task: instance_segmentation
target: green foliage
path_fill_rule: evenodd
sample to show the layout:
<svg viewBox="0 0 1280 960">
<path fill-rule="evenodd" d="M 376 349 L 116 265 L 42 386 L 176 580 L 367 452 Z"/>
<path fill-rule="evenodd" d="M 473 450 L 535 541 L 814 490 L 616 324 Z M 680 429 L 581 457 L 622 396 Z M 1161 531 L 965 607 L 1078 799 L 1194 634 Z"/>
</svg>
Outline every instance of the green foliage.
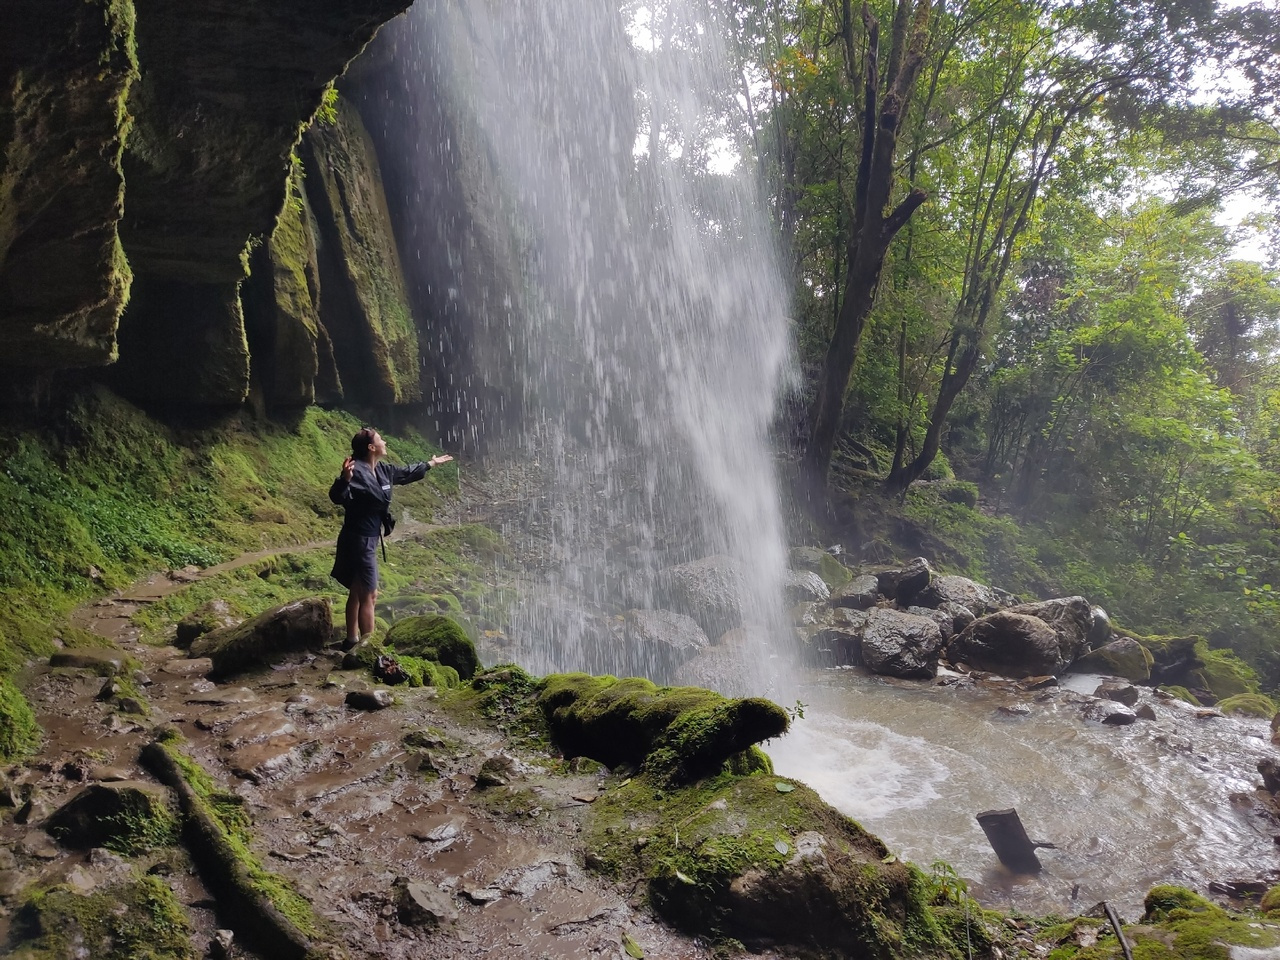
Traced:
<svg viewBox="0 0 1280 960">
<path fill-rule="evenodd" d="M 0 763 L 20 759 L 35 749 L 40 740 L 40 731 L 29 705 L 20 692 L 8 678 L 0 676 Z"/>
<path fill-rule="evenodd" d="M 147 876 L 82 896 L 61 885 L 41 890 L 28 897 L 18 912 L 12 942 L 17 948 L 16 956 L 29 960 L 55 960 L 75 956 L 91 956 L 100 960 L 195 960 L 198 956 L 191 943 L 192 933 L 180 903 L 161 877 Z"/>
</svg>

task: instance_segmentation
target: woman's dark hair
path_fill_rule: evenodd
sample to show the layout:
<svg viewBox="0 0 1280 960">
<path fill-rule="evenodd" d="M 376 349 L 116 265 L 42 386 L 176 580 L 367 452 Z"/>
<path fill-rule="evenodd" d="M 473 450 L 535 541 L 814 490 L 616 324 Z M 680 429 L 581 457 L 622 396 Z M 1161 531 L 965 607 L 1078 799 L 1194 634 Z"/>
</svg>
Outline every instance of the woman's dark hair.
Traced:
<svg viewBox="0 0 1280 960">
<path fill-rule="evenodd" d="M 375 429 L 371 427 L 362 427 L 353 437 L 351 441 L 352 456 L 357 460 L 362 460 L 366 458 L 369 450 L 374 441 L 376 433 Z"/>
</svg>

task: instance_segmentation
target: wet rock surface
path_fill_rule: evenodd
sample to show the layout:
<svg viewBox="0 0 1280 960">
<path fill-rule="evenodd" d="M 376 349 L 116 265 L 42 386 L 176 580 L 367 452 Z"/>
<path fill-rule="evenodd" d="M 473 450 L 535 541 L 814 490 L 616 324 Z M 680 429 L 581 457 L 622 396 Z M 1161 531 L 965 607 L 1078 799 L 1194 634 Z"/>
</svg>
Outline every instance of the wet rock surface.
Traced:
<svg viewBox="0 0 1280 960">
<path fill-rule="evenodd" d="M 641 893 L 582 869 L 579 834 L 592 800 L 622 781 L 593 763 L 574 764 L 567 773 L 550 755 L 512 755 L 506 733 L 483 722 L 451 715 L 432 688 L 397 688 L 397 704 L 371 713 L 345 706 L 349 692 L 374 693 L 367 673 L 341 670 L 341 650 L 289 654 L 224 684 L 162 669 L 183 656 L 173 648 L 138 645 L 127 619 L 131 605 L 119 601 L 95 611 L 120 644 L 155 680 L 146 692 L 151 717 L 125 716 L 114 703 L 95 699 L 103 683 L 95 668 L 39 668 L 26 687 L 48 736 L 38 760 L 8 772 L 13 797 L 38 808 L 25 823 L 0 818 L 0 944 L 7 941 L 14 910 L 31 884 L 65 883 L 78 891 L 105 889 L 131 871 L 152 872 L 172 888 L 193 926 L 193 955 L 256 956 L 238 935 L 218 934 L 229 925 L 180 846 L 132 858 L 62 847 L 42 828 L 43 819 L 87 786 L 83 778 L 96 768 L 162 790 L 138 763 L 139 751 L 165 721 L 178 726 L 192 755 L 251 821 L 252 850 L 266 867 L 285 879 L 309 901 L 331 944 L 353 957 L 405 960 L 494 956 L 625 957 L 622 936 L 630 936 L 649 956 L 680 960 L 711 957 L 711 949 L 655 920 Z M 506 780 L 477 790 L 482 768 Z"/>
</svg>

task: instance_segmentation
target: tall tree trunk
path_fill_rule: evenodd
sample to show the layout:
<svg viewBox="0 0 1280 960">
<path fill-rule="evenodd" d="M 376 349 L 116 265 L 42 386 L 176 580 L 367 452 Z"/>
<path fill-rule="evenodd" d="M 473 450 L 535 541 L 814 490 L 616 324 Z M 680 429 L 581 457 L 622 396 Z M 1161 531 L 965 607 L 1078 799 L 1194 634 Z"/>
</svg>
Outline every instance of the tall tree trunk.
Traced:
<svg viewBox="0 0 1280 960">
<path fill-rule="evenodd" d="M 861 14 L 867 33 L 868 50 L 863 77 L 865 94 L 861 157 L 858 171 L 844 285 L 843 301 L 824 363 L 810 417 L 810 434 L 802 462 L 812 492 L 824 489 L 848 385 L 866 322 L 873 306 L 883 264 L 891 242 L 927 196 L 922 190 L 914 190 L 890 211 L 889 206 L 895 180 L 894 163 L 900 129 L 916 79 L 922 65 L 931 9 L 930 0 L 898 0 L 895 8 L 888 69 L 882 83 L 879 70 L 879 25 L 865 2 Z M 844 0 L 842 29 L 849 80 L 853 80 L 854 49 L 851 4 Z"/>
</svg>

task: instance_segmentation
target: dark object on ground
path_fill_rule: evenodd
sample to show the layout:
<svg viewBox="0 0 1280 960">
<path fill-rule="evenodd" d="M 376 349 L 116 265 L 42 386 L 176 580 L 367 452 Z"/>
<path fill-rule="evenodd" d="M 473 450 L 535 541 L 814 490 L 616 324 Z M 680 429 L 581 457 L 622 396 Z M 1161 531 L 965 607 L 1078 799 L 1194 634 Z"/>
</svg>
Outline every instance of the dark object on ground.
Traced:
<svg viewBox="0 0 1280 960">
<path fill-rule="evenodd" d="M 208 657 L 213 661 L 213 676 L 221 677 L 268 664 L 282 655 L 301 650 L 321 650 L 332 634 L 332 615 L 329 602 L 321 598 L 307 598 L 272 608 L 237 626 L 214 630 L 197 639 L 191 647 L 190 654 L 193 658 Z"/>
<path fill-rule="evenodd" d="M 1037 847 L 1053 848 L 1053 844 L 1031 841 L 1014 808 L 1002 810 L 991 810 L 978 813 L 976 817 L 1000 862 L 1010 869 L 1020 873 L 1038 873 L 1043 868 L 1035 853 Z"/>
</svg>

